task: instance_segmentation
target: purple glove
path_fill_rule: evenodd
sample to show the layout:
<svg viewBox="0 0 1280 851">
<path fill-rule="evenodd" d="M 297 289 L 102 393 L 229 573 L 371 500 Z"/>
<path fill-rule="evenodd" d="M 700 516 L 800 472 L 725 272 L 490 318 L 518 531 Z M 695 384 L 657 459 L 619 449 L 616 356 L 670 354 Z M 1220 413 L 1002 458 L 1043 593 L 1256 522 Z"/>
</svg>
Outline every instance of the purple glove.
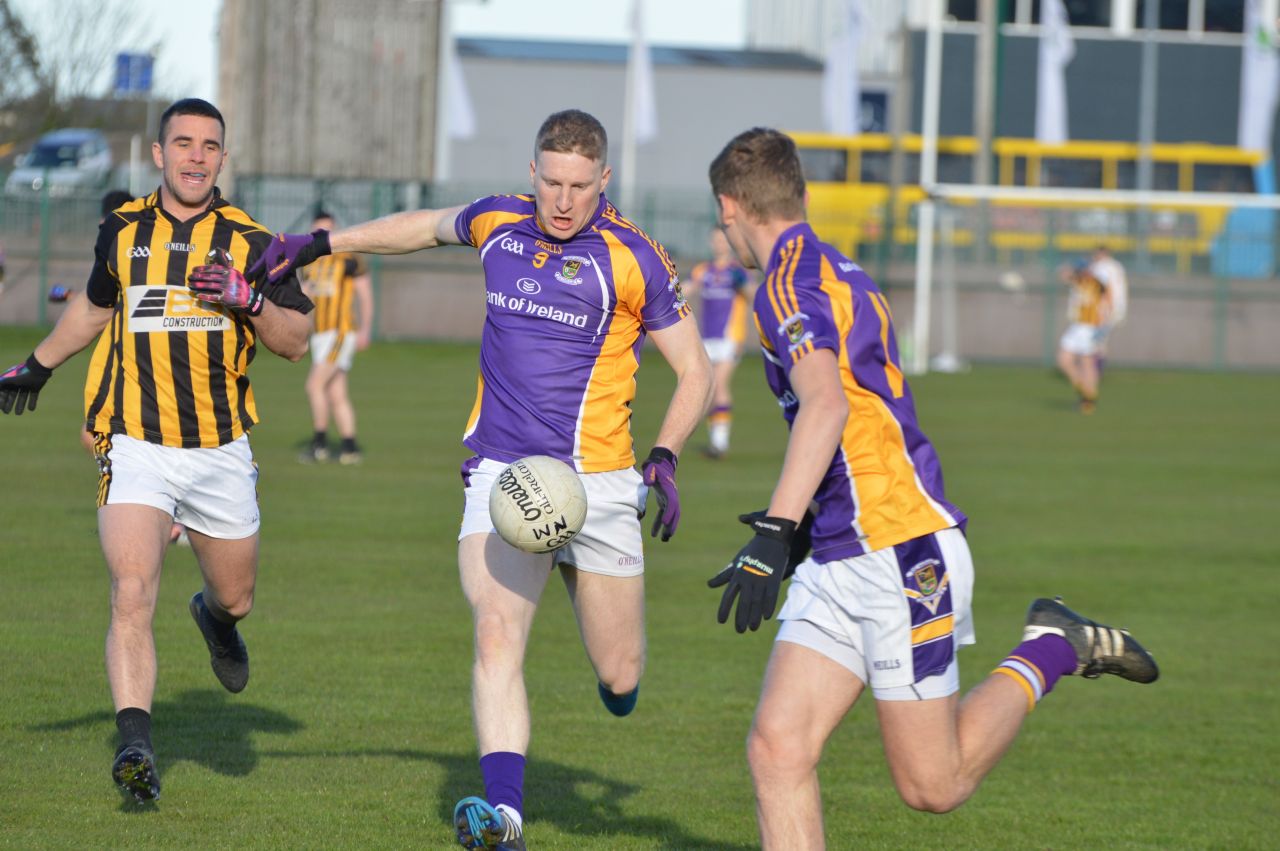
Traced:
<svg viewBox="0 0 1280 851">
<path fill-rule="evenodd" d="M 188 279 L 188 286 L 199 300 L 211 303 L 220 303 L 231 309 L 244 312 L 251 316 L 257 316 L 261 314 L 266 300 L 262 293 L 254 288 L 239 270 L 221 265 L 203 265 L 194 269 Z"/>
<path fill-rule="evenodd" d="M 658 504 L 659 511 L 651 530 L 651 536 L 656 537 L 662 531 L 661 540 L 665 542 L 674 534 L 680 520 L 680 507 L 678 491 L 675 480 L 677 457 L 666 447 L 654 447 L 643 464 L 641 470 L 644 483 L 655 493 Z"/>
<path fill-rule="evenodd" d="M 322 229 L 318 229 L 309 234 L 293 234 L 277 233 L 258 260 L 249 270 L 247 277 L 255 281 L 265 272 L 267 283 L 277 283 L 295 268 L 310 264 L 320 257 L 331 254 L 329 231 Z"/>
</svg>

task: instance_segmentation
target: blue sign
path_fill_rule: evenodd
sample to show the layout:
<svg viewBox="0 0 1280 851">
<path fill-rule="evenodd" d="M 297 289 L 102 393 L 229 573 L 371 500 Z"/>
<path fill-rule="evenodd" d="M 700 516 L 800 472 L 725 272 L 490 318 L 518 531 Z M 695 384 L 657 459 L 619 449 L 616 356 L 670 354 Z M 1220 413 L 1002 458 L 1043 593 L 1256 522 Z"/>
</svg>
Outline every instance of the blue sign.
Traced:
<svg viewBox="0 0 1280 851">
<path fill-rule="evenodd" d="M 116 70 L 114 90 L 117 96 L 150 93 L 152 86 L 152 75 L 154 60 L 151 55 L 143 53 L 119 53 L 116 57 Z"/>
<path fill-rule="evenodd" d="M 863 90 L 860 92 L 859 131 L 865 133 L 889 133 L 888 120 L 889 96 L 887 91 Z"/>
</svg>

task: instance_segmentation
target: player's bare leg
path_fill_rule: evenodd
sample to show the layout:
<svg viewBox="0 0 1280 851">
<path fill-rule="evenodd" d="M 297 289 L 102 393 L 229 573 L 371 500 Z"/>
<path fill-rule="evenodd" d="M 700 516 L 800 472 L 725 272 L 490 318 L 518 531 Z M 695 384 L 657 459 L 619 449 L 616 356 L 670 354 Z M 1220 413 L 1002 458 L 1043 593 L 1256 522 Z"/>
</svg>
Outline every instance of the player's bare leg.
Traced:
<svg viewBox="0 0 1280 851">
<path fill-rule="evenodd" d="M 529 634 L 538 603 L 550 574 L 550 554 L 526 554 L 507 545 L 495 534 L 466 535 L 459 543 L 459 560 L 462 589 L 472 609 L 474 625 L 473 709 L 480 754 L 505 751 L 523 754 L 527 751 L 530 725 L 523 671 L 523 663 Z"/>
<path fill-rule="evenodd" d="M 906 804 L 914 809 L 938 813 L 951 811 L 968 799 L 1014 741 L 1030 708 L 1024 690 L 1006 676 L 991 675 L 960 699 L 958 695 L 919 701 L 876 701 L 887 760 L 898 792 Z"/>
<path fill-rule="evenodd" d="M 356 417 L 354 408 L 350 401 L 348 389 L 348 373 L 339 367 L 334 373 L 327 386 L 329 408 L 342 442 L 338 462 L 348 464 L 360 463 L 360 453 L 356 443 Z"/>
<path fill-rule="evenodd" d="M 715 458 L 721 458 L 728 452 L 732 420 L 732 405 L 731 382 L 736 366 L 735 360 L 713 362 L 713 376 L 714 386 L 711 412 L 708 418 L 709 446 L 708 456 Z"/>
<path fill-rule="evenodd" d="M 150 712 L 156 679 L 156 657 L 152 626 L 163 560 L 172 523 L 171 515 L 150 506 L 135 504 L 106 505 L 98 509 L 99 536 L 110 575 L 111 589 L 111 618 L 106 640 L 106 669 L 116 711 L 133 706 Z"/>
<path fill-rule="evenodd" d="M 523 777 L 530 732 L 530 719 L 522 666 L 534 615 L 551 570 L 551 555 L 525 553 L 507 545 L 495 534 L 471 534 L 459 542 L 460 583 L 473 612 L 475 651 L 472 704 L 485 791 L 485 798 L 465 797 L 455 806 L 454 819 L 459 843 L 468 848 L 499 847 L 522 848 Z"/>
<path fill-rule="evenodd" d="M 617 577 L 585 572 L 565 565 L 561 568 L 564 581 L 574 607 L 582 640 L 599 682 L 603 689 L 602 696 L 614 714 L 627 714 L 634 707 L 635 695 L 645 663 L 644 591 L 643 576 Z"/>
<path fill-rule="evenodd" d="M 105 660 L 121 744 L 114 757 L 110 774 L 122 791 L 140 803 L 159 799 L 160 787 L 151 740 L 151 708 L 156 680 L 156 657 L 152 626 L 164 553 L 173 517 L 157 508 L 136 504 L 120 504 L 99 507 L 99 534 L 111 581 L 111 621 L 106 640 Z"/>
<path fill-rule="evenodd" d="M 1079 391 L 1079 377 L 1076 365 L 1076 356 L 1064 349 L 1059 349 L 1057 353 L 1057 365 L 1066 378 L 1067 378 L 1073 389 Z"/>
<path fill-rule="evenodd" d="M 252 611 L 257 570 L 259 537 L 257 533 L 241 539 L 217 539 L 189 529 L 188 535 L 204 579 L 204 588 L 191 599 L 189 609 L 210 651 L 211 666 L 222 685 L 230 691 L 239 692 L 246 686 L 249 675 L 249 659 L 247 649 L 235 625 Z"/>
<path fill-rule="evenodd" d="M 320 362 L 313 362 L 307 376 L 305 387 L 311 409 L 313 428 L 317 432 L 326 430 L 330 416 L 329 397 L 328 385 L 336 373 L 340 371 L 335 364 Z"/>
<path fill-rule="evenodd" d="M 747 753 L 756 793 L 757 813 L 763 851 L 825 848 L 821 797 L 817 766 L 828 738 L 864 690 L 863 682 L 846 668 L 810 648 L 780 640 L 773 646 L 756 715 L 747 742 Z"/>
<path fill-rule="evenodd" d="M 312 416 L 313 432 L 313 439 L 310 446 L 302 454 L 299 460 L 306 462 L 325 461 L 329 460 L 329 452 L 324 436 L 326 432 L 330 415 L 328 384 L 338 370 L 336 365 L 322 361 L 313 361 L 307 376 L 305 387 Z"/>
</svg>

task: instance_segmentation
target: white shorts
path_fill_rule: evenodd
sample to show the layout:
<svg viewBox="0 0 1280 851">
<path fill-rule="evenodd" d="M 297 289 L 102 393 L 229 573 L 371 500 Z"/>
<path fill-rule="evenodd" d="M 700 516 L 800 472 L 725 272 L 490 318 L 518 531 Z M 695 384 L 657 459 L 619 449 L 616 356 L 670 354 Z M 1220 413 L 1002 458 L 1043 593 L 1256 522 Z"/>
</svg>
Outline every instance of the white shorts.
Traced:
<svg viewBox="0 0 1280 851">
<path fill-rule="evenodd" d="M 1083 356 L 1091 356 L 1098 353 L 1101 340 L 1105 338 L 1105 334 L 1099 335 L 1099 327 L 1080 323 L 1071 323 L 1064 332 L 1061 338 L 1059 348 L 1073 354 Z"/>
<path fill-rule="evenodd" d="M 728 338 L 703 338 L 704 347 L 709 359 L 712 363 L 733 362 L 739 358 L 740 348 L 737 342 Z"/>
<path fill-rule="evenodd" d="M 217 448 L 181 448 L 164 446 L 118 434 L 96 436 L 95 450 L 100 472 L 98 505 L 139 504 L 151 506 L 171 515 L 174 521 L 203 534 L 220 539 L 240 539 L 252 536 L 258 531 L 260 523 L 256 489 L 258 474 L 247 435 Z"/>
<path fill-rule="evenodd" d="M 335 365 L 344 372 L 349 372 L 352 366 L 357 344 L 357 335 L 353 332 L 340 332 L 335 329 L 310 335 L 310 348 L 313 363 L 318 364 L 322 363 Z"/>
<path fill-rule="evenodd" d="M 871 686 L 878 699 L 920 699 L 943 696 L 958 691 L 958 672 L 954 671 L 956 649 L 975 640 L 971 613 L 973 566 L 964 533 L 954 527 L 861 556 L 819 564 L 810 558 L 797 567 L 778 618 L 784 622 L 776 638 L 812 648 L 843 666 Z"/>
<path fill-rule="evenodd" d="M 588 508 L 583 528 L 570 543 L 552 552 L 553 565 L 566 564 L 586 572 L 619 577 L 643 575 L 644 563 L 640 519 L 643 513 L 648 490 L 636 469 L 629 467 L 614 471 L 578 474 L 586 492 Z M 459 539 L 478 533 L 497 534 L 489 514 L 489 494 L 494 481 L 506 464 L 477 456 L 464 463 L 462 471 L 465 504 Z"/>
</svg>

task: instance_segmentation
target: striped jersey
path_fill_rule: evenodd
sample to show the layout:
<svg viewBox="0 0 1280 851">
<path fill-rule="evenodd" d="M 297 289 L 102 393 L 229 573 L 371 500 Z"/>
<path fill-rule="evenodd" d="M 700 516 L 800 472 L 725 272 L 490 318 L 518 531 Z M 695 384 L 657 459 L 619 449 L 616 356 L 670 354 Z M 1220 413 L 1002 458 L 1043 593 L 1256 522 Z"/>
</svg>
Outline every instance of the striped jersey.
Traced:
<svg viewBox="0 0 1280 851">
<path fill-rule="evenodd" d="M 314 303 L 314 331 L 318 333 L 335 330 L 342 334 L 354 331 L 356 326 L 353 310 L 354 280 L 365 273 L 364 264 L 357 254 L 344 253 L 320 257 L 311 264 L 297 270 L 298 277 L 306 293 Z"/>
<path fill-rule="evenodd" d="M 1072 277 L 1070 298 L 1068 305 L 1068 314 L 1071 322 L 1093 326 L 1101 325 L 1102 319 L 1103 298 L 1106 291 L 1105 285 L 1088 270 L 1080 270 Z"/>
<path fill-rule="evenodd" d="M 815 495 L 819 508 L 812 531 L 814 556 L 820 563 L 861 555 L 965 523 L 965 516 L 946 500 L 938 455 L 918 425 L 912 396 L 902 373 L 887 300 L 860 267 L 817 238 L 808 223 L 798 223 L 780 234 L 754 301 L 754 315 L 763 350 L 766 377 L 790 428 L 800 405 L 788 378 L 796 362 L 818 349 L 829 349 L 837 355 L 840 379 L 849 405 L 849 416 L 837 449 Z"/>
<path fill-rule="evenodd" d="M 244 270 L 254 263 L 272 236 L 243 211 L 227 203 L 216 190 L 208 210 L 182 223 L 161 208 L 158 191 L 117 208 L 100 225 L 93 268 L 85 291 L 91 303 L 115 311 L 93 351 L 85 387 L 86 427 L 93 432 L 121 434 L 167 446 L 188 448 L 215 447 L 237 439 L 257 422 L 258 414 L 246 371 L 256 352 L 254 327 L 247 317 L 218 305 L 197 300 L 186 285 L 188 275 L 214 247 L 230 252 L 236 268 Z M 292 275 L 265 290 L 265 297 L 281 307 L 307 312 L 313 307 Z"/>
<path fill-rule="evenodd" d="M 548 236 L 538 224 L 532 195 L 506 195 L 481 198 L 460 211 L 455 223 L 457 239 L 478 249 L 484 272 L 487 306 L 482 336 L 477 397 L 465 430 L 464 444 L 486 458 L 507 462 L 535 453 L 559 458 L 582 472 L 615 471 L 635 464 L 629 420 L 641 350 L 647 331 L 664 329 L 691 314 L 681 293 L 677 271 L 665 249 L 619 213 L 602 194 L 592 220 L 567 241 Z"/>
<path fill-rule="evenodd" d="M 701 299 L 699 315 L 701 333 L 704 339 L 728 339 L 739 345 L 745 340 L 748 308 L 745 290 L 749 280 L 747 270 L 736 262 L 730 261 L 723 265 L 712 262 L 698 263 L 691 272 L 689 280 L 698 286 Z"/>
</svg>

